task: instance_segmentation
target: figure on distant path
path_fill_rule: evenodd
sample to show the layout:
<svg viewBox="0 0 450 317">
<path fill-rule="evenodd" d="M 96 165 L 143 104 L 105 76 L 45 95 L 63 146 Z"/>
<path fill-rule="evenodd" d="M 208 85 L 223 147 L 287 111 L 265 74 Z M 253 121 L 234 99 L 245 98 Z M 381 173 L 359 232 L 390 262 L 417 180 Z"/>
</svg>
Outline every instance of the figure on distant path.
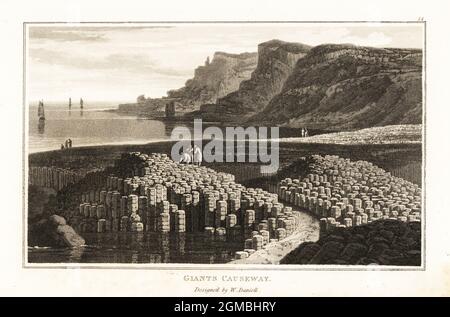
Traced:
<svg viewBox="0 0 450 317">
<path fill-rule="evenodd" d="M 65 141 L 65 148 L 67 149 L 69 146 L 69 142 L 67 138 Z"/>
<path fill-rule="evenodd" d="M 68 147 L 71 148 L 72 148 L 72 141 L 69 137 L 68 142 Z"/>
<path fill-rule="evenodd" d="M 305 130 L 304 134 L 306 134 L 303 136 L 307 137 L 309 136 L 309 134 L 307 128 L 305 128 Z"/>
<path fill-rule="evenodd" d="M 301 128 L 301 137 L 305 137 L 305 132 L 304 128 Z"/>
<path fill-rule="evenodd" d="M 198 166 L 200 166 L 202 161 L 202 152 L 199 146 L 195 145 L 194 144 L 193 155 L 193 163 Z"/>
<path fill-rule="evenodd" d="M 64 144 L 61 144 L 61 150 L 64 150 L 65 149 Z"/>
</svg>

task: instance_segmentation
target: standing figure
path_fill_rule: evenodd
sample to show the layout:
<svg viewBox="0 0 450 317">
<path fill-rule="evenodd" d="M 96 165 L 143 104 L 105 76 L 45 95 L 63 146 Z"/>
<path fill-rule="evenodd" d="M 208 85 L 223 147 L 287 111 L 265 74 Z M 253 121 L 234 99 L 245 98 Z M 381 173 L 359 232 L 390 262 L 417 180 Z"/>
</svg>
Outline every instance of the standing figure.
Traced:
<svg viewBox="0 0 450 317">
<path fill-rule="evenodd" d="M 72 148 L 72 141 L 69 137 L 68 142 L 68 147 L 71 148 Z"/>
<path fill-rule="evenodd" d="M 301 128 L 301 137 L 305 137 L 305 132 L 304 128 Z"/>
<path fill-rule="evenodd" d="M 198 166 L 200 166 L 202 161 L 202 152 L 199 146 L 195 145 L 194 144 L 193 155 L 193 163 Z"/>
<path fill-rule="evenodd" d="M 69 141 L 67 138 L 65 141 L 65 147 L 66 149 L 69 148 Z"/>
<path fill-rule="evenodd" d="M 307 128 L 305 128 L 305 133 L 304 131 L 305 137 L 306 137 L 310 136 L 309 135 Z"/>
</svg>

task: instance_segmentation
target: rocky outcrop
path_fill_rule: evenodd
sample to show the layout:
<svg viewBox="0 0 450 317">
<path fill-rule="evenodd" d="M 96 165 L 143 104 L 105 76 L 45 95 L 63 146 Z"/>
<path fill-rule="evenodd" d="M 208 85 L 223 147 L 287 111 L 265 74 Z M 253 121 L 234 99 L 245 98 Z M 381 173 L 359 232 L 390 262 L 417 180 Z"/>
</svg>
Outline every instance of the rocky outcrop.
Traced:
<svg viewBox="0 0 450 317">
<path fill-rule="evenodd" d="M 258 45 L 258 64 L 250 79 L 241 83 L 238 90 L 217 101 L 217 105 L 213 107 L 206 107 L 202 110 L 206 115 L 214 113 L 219 117 L 223 118 L 222 114 L 233 117 L 237 120 L 241 120 L 245 117 L 249 116 L 262 110 L 274 96 L 280 92 L 283 86 L 285 81 L 291 73 L 298 60 L 306 55 L 310 48 L 309 46 L 298 43 L 290 43 L 277 40 L 272 40 Z"/>
<path fill-rule="evenodd" d="M 325 234 L 316 242 L 305 242 L 300 245 L 281 260 L 280 264 L 330 264 L 353 265 L 366 265 L 373 264 L 384 265 L 421 266 L 421 226 L 420 222 L 413 222 L 407 223 L 390 219 L 385 220 L 378 220 L 366 225 L 347 228 L 337 228 L 332 232 Z"/>
<path fill-rule="evenodd" d="M 249 79 L 257 64 L 258 57 L 257 53 L 252 53 L 232 54 L 221 52 L 216 52 L 213 57 L 212 61 L 207 60 L 204 66 L 198 67 L 195 71 L 194 77 L 186 82 L 184 87 L 176 90 L 172 90 L 167 93 L 169 98 L 178 98 L 180 103 L 187 109 L 192 110 L 198 110 L 202 104 L 206 104 L 215 103 L 217 100 L 238 89 L 241 82 L 245 80 Z"/>
<path fill-rule="evenodd" d="M 293 72 L 286 81 L 281 92 L 272 99 L 265 109 L 250 119 L 251 122 L 268 123 L 293 127 L 305 127 L 323 129 L 346 129 L 388 125 L 393 124 L 417 124 L 422 122 L 422 50 L 408 49 L 382 49 L 349 45 L 321 45 L 311 49 L 307 55 L 298 61 Z"/>
<path fill-rule="evenodd" d="M 343 145 L 386 144 L 421 144 L 422 140 L 422 124 L 414 124 L 402 125 L 398 124 L 379 127 L 373 127 L 355 130 L 353 131 L 346 131 L 331 133 L 326 133 L 314 135 L 310 137 L 298 137 L 282 138 L 283 142 L 316 144 L 339 144 Z"/>
<path fill-rule="evenodd" d="M 85 240 L 75 232 L 73 228 L 67 224 L 65 218 L 57 215 L 53 215 L 45 219 L 42 219 L 29 227 L 29 245 L 49 246 L 60 247 L 77 247 L 85 244 Z"/>
<path fill-rule="evenodd" d="M 115 112 L 126 114 L 130 114 L 148 116 L 164 116 L 165 110 L 166 105 L 170 104 L 179 100 L 178 98 L 146 98 L 143 96 L 138 96 L 138 102 L 125 104 L 120 104 Z"/>
</svg>

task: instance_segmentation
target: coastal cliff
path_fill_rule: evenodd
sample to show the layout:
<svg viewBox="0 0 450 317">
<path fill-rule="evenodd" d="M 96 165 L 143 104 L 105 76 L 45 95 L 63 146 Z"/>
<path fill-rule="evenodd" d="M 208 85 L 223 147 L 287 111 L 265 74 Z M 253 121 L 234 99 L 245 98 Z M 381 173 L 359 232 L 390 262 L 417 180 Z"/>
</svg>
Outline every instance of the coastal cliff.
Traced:
<svg viewBox="0 0 450 317">
<path fill-rule="evenodd" d="M 223 118 L 237 116 L 233 119 L 238 120 L 263 110 L 273 97 L 281 91 L 285 81 L 289 76 L 294 68 L 298 60 L 306 55 L 310 48 L 309 46 L 298 43 L 292 43 L 276 40 L 272 40 L 258 45 L 258 64 L 251 76 L 251 78 L 241 83 L 238 90 L 224 97 L 219 99 L 215 105 L 206 105 L 201 108 L 203 116 L 209 117 L 217 114 Z"/>
<path fill-rule="evenodd" d="M 212 61 L 207 60 L 204 66 L 199 66 L 195 71 L 194 77 L 186 82 L 185 86 L 176 90 L 170 90 L 167 94 L 169 98 L 177 98 L 184 108 L 192 110 L 198 110 L 202 104 L 214 103 L 219 99 L 238 89 L 241 82 L 249 79 L 257 64 L 258 57 L 258 53 L 253 53 L 231 54 L 223 52 L 216 52 L 213 57 Z"/>
<path fill-rule="evenodd" d="M 283 126 L 293 128 L 305 127 L 320 130 L 349 130 L 389 125 L 422 124 L 422 51 L 417 49 L 378 48 L 357 46 L 349 44 L 326 44 L 313 47 L 298 43 L 290 43 L 277 40 L 272 40 L 258 45 L 258 53 L 231 54 L 219 52 L 215 53 L 213 60 L 196 69 L 194 78 L 188 80 L 185 86 L 177 90 L 168 91 L 168 97 L 156 99 L 138 97 L 138 104 L 119 105 L 119 112 L 130 112 L 149 115 L 162 115 L 166 104 L 176 102 L 175 111 L 179 118 L 186 120 L 197 118 L 212 122 L 229 122 L 238 124 Z"/>
<path fill-rule="evenodd" d="M 175 112 L 178 114 L 183 114 L 199 110 L 201 105 L 214 103 L 219 99 L 238 89 L 241 82 L 245 80 L 249 79 L 257 64 L 258 57 L 258 53 L 251 53 L 231 54 L 223 52 L 216 52 L 211 62 L 207 59 L 204 65 L 197 67 L 194 72 L 194 77 L 186 81 L 185 86 L 175 90 L 168 90 L 167 97 L 157 98 L 147 98 L 143 95 L 138 97 L 136 103 L 120 104 L 116 112 L 146 116 L 155 116 L 159 117 L 164 116 L 164 111 L 167 104 L 175 103 Z"/>
<path fill-rule="evenodd" d="M 307 126 L 311 128 L 330 129 L 344 129 L 361 128 L 394 124 L 417 124 L 422 122 L 422 50 L 410 49 L 384 49 L 346 45 L 321 45 L 314 48 L 303 58 L 298 61 L 293 72 L 286 81 L 281 92 L 272 99 L 265 109 L 250 119 L 250 122 L 267 123 L 297 127 Z"/>
<path fill-rule="evenodd" d="M 163 116 L 166 104 L 173 102 L 176 102 L 180 99 L 174 98 L 146 98 L 140 95 L 136 103 L 119 104 L 117 111 L 119 113 L 133 114 L 141 116 Z"/>
</svg>

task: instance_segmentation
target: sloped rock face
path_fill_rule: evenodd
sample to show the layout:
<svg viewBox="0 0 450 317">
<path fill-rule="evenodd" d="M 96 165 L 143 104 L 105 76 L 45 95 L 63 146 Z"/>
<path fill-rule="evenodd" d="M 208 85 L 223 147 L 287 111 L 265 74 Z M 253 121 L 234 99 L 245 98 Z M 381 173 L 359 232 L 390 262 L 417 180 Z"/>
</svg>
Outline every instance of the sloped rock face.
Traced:
<svg viewBox="0 0 450 317">
<path fill-rule="evenodd" d="M 77 247 L 85 244 L 85 240 L 75 232 L 75 231 L 66 221 L 63 217 L 57 215 L 53 215 L 46 219 L 45 218 L 30 226 L 29 231 L 29 244 L 32 245 L 46 246 L 61 247 Z"/>
<path fill-rule="evenodd" d="M 169 98 L 179 98 L 179 102 L 187 109 L 192 110 L 198 110 L 201 105 L 215 103 L 217 100 L 238 89 L 241 82 L 245 80 L 249 79 L 257 64 L 258 57 L 258 53 L 252 53 L 232 54 L 221 52 L 216 52 L 211 62 L 206 62 L 204 66 L 196 68 L 194 77 L 186 82 L 185 86 L 177 90 L 172 90 L 167 93 Z"/>
<path fill-rule="evenodd" d="M 286 81 L 281 92 L 272 99 L 265 109 L 253 117 L 249 121 L 285 125 L 293 127 L 307 127 L 325 129 L 335 129 L 358 128 L 396 124 L 417 124 L 422 122 L 422 50 L 406 49 L 381 49 L 348 45 L 321 45 L 311 49 L 308 55 L 298 61 L 292 73 Z"/>
<path fill-rule="evenodd" d="M 310 48 L 309 46 L 298 43 L 290 43 L 277 40 L 272 40 L 258 45 L 258 64 L 250 79 L 243 81 L 240 85 L 238 90 L 218 100 L 216 106 L 209 108 L 205 106 L 205 112 L 218 113 L 223 113 L 229 115 L 235 115 L 238 121 L 262 110 L 276 94 L 280 92 L 286 80 L 292 72 L 297 61 L 306 55 Z"/>
<path fill-rule="evenodd" d="M 378 220 L 366 225 L 348 228 L 338 228 L 331 233 L 325 234 L 316 243 L 306 242 L 300 245 L 280 261 L 281 264 L 322 264 L 365 265 L 373 264 L 384 265 L 413 266 L 420 266 L 421 262 L 421 226 L 420 222 L 416 222 L 406 223 L 395 220 L 388 219 L 386 220 Z"/>
</svg>

